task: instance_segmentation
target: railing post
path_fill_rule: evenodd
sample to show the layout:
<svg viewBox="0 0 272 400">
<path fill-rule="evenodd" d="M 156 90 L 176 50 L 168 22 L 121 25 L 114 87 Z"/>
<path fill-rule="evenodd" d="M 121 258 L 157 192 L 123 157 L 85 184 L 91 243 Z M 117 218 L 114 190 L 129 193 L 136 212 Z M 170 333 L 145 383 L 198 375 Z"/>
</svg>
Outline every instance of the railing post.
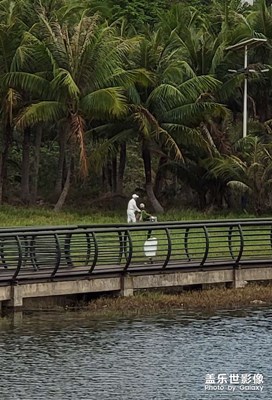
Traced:
<svg viewBox="0 0 272 400">
<path fill-rule="evenodd" d="M 118 264 L 121 264 L 122 256 L 123 256 L 124 248 L 123 238 L 122 231 L 118 231 L 119 245 L 119 253 Z"/>
<path fill-rule="evenodd" d="M 15 239 L 17 243 L 18 249 L 18 258 L 17 267 L 13 275 L 12 280 L 15 281 L 20 271 L 21 270 L 23 257 L 22 252 L 22 246 L 21 241 L 18 234 L 17 236 L 16 234 Z"/>
<path fill-rule="evenodd" d="M 3 237 L 0 241 L 0 253 L 1 261 L 4 267 L 5 268 L 9 267 L 8 266 L 5 260 L 4 251 L 4 240 Z"/>
<path fill-rule="evenodd" d="M 204 224 L 203 228 L 205 236 L 205 250 L 203 258 L 200 264 L 202 266 L 204 266 L 205 263 L 209 253 L 209 234 L 206 226 Z"/>
<path fill-rule="evenodd" d="M 166 268 L 171 256 L 172 248 L 172 242 L 171 237 L 169 231 L 168 227 L 167 229 L 166 227 L 165 230 L 167 238 L 167 253 L 166 258 L 162 267 L 162 269 Z"/>
<path fill-rule="evenodd" d="M 243 253 L 244 247 L 244 238 L 241 226 L 242 225 L 238 224 L 238 229 L 240 237 L 240 247 L 239 252 L 234 264 L 233 269 L 233 287 L 236 288 L 242 288 L 246 286 L 247 282 L 242 279 L 241 278 L 241 269 L 239 263 Z"/>
<path fill-rule="evenodd" d="M 94 232 L 91 232 L 92 240 L 93 238 L 94 251 L 94 255 L 92 264 L 90 269 L 89 270 L 89 274 L 93 274 L 92 273 L 97 263 L 98 257 L 98 246 L 96 236 Z"/>
<path fill-rule="evenodd" d="M 36 236 L 34 235 L 32 235 L 29 248 L 30 253 L 30 257 L 34 270 L 36 270 L 36 272 L 39 268 L 36 256 L 36 242 L 35 240 Z"/>
<path fill-rule="evenodd" d="M 187 260 L 190 261 L 191 261 L 191 258 L 189 254 L 188 245 L 189 233 L 190 229 L 188 226 L 185 231 L 184 238 L 184 246 L 186 257 L 187 255 Z"/>
<path fill-rule="evenodd" d="M 91 241 L 89 232 L 86 232 L 86 239 L 87 247 L 86 258 L 85 265 L 87 266 L 89 264 L 91 253 Z"/>
<path fill-rule="evenodd" d="M 124 250 L 126 261 L 126 263 L 123 270 L 126 272 L 131 262 L 133 251 L 133 246 L 131 236 L 129 230 L 126 230 L 124 233 Z"/>
<path fill-rule="evenodd" d="M 56 260 L 55 265 L 53 271 L 51 275 L 51 279 L 53 279 L 55 276 L 59 268 L 61 260 L 61 248 L 59 238 L 57 233 L 56 233 L 52 236 L 54 236 L 56 247 Z"/>
<path fill-rule="evenodd" d="M 71 249 L 70 247 L 71 243 L 71 239 L 72 233 L 68 233 L 65 238 L 64 245 L 64 253 L 67 265 L 67 266 L 72 267 L 73 267 L 73 264 L 71 258 L 71 252 L 70 254 Z"/>
</svg>

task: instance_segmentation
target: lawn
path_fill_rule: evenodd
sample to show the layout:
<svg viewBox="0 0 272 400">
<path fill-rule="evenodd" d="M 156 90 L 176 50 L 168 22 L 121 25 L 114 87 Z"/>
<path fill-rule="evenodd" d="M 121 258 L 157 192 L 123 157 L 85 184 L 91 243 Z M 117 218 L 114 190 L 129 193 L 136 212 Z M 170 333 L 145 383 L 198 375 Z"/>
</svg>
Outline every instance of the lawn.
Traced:
<svg viewBox="0 0 272 400">
<path fill-rule="evenodd" d="M 126 223 L 126 210 L 120 211 L 107 211 L 103 212 L 90 209 L 81 209 L 79 208 L 67 209 L 56 214 L 52 209 L 39 207 L 16 207 L 5 205 L 0 207 L 0 227 L 33 226 L 46 226 L 69 225 L 92 224 Z M 194 210 L 187 209 L 185 210 L 170 210 L 158 217 L 158 221 L 181 221 L 215 219 L 229 219 L 254 218 L 254 215 L 252 215 L 241 213 L 230 213 L 226 212 L 206 213 Z"/>
</svg>

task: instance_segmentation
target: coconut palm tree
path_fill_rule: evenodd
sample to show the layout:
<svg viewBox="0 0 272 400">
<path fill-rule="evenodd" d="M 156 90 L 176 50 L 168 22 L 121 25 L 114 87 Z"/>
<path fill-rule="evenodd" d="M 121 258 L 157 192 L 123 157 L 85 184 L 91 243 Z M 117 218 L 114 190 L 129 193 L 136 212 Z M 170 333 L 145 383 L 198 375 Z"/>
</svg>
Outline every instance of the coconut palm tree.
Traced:
<svg viewBox="0 0 272 400">
<path fill-rule="evenodd" d="M 17 2 L 9 0 L 2 0 L 0 3 L 0 62 L 1 78 L 0 82 L 1 112 L 1 142 L 2 146 L 1 150 L 0 173 L 0 203 L 2 203 L 4 195 L 6 191 L 7 165 L 10 148 L 12 143 L 14 123 L 14 116 L 18 111 L 22 98 L 21 94 L 13 88 L 5 83 L 3 76 L 13 70 L 13 60 L 21 41 L 24 31 L 28 29 L 29 24 L 33 23 L 33 14 L 31 8 L 31 2 L 18 0 Z"/>
<path fill-rule="evenodd" d="M 224 181 L 229 187 L 241 189 L 248 192 L 252 200 L 253 207 L 255 212 L 259 213 L 269 206 L 271 207 L 270 201 L 271 201 L 270 197 L 272 182 L 272 148 L 271 144 L 264 144 L 256 137 L 247 137 L 247 138 L 239 140 L 236 145 L 237 155 L 233 155 L 215 158 L 209 162 L 210 172 L 216 177 Z"/>
<path fill-rule="evenodd" d="M 247 17 L 248 22 L 254 31 L 259 33 L 263 37 L 267 38 L 267 45 L 263 45 L 255 48 L 251 51 L 252 58 L 255 64 L 258 63 L 262 67 L 258 69 L 270 69 L 265 73 L 256 75 L 256 74 L 253 75 L 253 79 L 250 85 L 250 93 L 255 105 L 258 118 L 261 122 L 271 119 L 272 112 L 271 103 L 272 88 L 271 87 L 271 71 L 270 67 L 272 60 L 271 44 L 272 36 L 272 16 L 271 7 L 267 7 L 265 0 L 256 0 L 250 13 Z"/>
<path fill-rule="evenodd" d="M 144 38 L 141 42 L 138 50 L 129 61 L 133 67 L 144 68 L 148 73 L 148 78 L 144 85 L 136 84 L 128 89 L 130 115 L 124 119 L 122 124 L 119 121 L 114 134 L 109 141 L 110 145 L 115 140 L 137 139 L 141 150 L 145 174 L 145 187 L 147 195 L 156 213 L 164 211 L 154 192 L 154 186 L 152 169 L 152 159 L 154 154 L 161 154 L 161 160 L 171 158 L 183 158 L 183 151 L 191 146 L 195 148 L 199 146 L 209 147 L 206 135 L 196 128 L 209 116 L 216 113 L 224 112 L 223 107 L 213 101 L 209 94 L 219 86 L 220 82 L 210 76 L 196 76 L 187 64 L 180 60 L 179 53 L 161 42 L 160 32 Z M 187 70 L 187 77 L 183 71 Z"/>
<path fill-rule="evenodd" d="M 88 159 L 85 146 L 85 136 L 86 124 L 96 120 L 108 120 L 118 118 L 127 112 L 126 100 L 122 86 L 135 79 L 133 73 L 126 72 L 123 68 L 122 63 L 126 53 L 131 49 L 133 42 L 122 39 L 116 35 L 114 29 L 104 24 L 100 24 L 98 15 L 87 17 L 82 13 L 80 20 L 68 29 L 67 25 L 63 25 L 57 21 L 49 21 L 46 15 L 39 13 L 39 21 L 30 32 L 26 33 L 22 44 L 18 50 L 14 62 L 17 71 L 10 73 L 5 77 L 8 84 L 31 95 L 32 101 L 21 113 L 17 120 L 17 128 L 21 129 L 43 123 L 54 123 L 61 122 L 61 128 L 59 134 L 63 146 L 61 150 L 62 162 L 62 172 L 65 158 L 67 165 L 66 183 L 55 208 L 58 210 L 62 205 L 67 195 L 71 178 L 73 160 L 78 152 L 82 175 L 86 176 L 88 169 Z"/>
<path fill-rule="evenodd" d="M 237 104 L 237 98 L 241 97 L 241 90 L 244 79 L 243 74 L 230 74 L 227 70 L 241 67 L 243 62 L 243 55 L 238 52 L 225 52 L 226 47 L 246 38 L 254 36 L 254 29 L 247 20 L 243 13 L 243 9 L 239 1 L 234 0 L 230 2 L 214 1 L 214 5 L 211 10 L 211 14 L 207 15 L 201 15 L 196 9 L 189 7 L 184 9 L 181 5 L 177 5 L 171 9 L 167 15 L 162 18 L 161 25 L 165 36 L 171 43 L 172 47 L 179 50 L 182 59 L 190 66 L 194 73 L 198 75 L 209 74 L 214 76 L 224 84 L 216 94 L 216 100 L 233 107 L 234 101 L 234 97 Z M 225 137 L 226 145 L 228 146 L 228 138 Z M 222 131 L 222 126 L 217 127 Z"/>
</svg>

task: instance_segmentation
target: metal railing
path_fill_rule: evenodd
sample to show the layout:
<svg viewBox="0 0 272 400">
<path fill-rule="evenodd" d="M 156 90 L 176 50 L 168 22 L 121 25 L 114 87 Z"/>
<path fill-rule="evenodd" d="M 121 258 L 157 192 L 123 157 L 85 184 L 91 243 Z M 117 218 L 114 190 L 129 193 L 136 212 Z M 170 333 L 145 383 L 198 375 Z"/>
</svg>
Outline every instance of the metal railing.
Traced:
<svg viewBox="0 0 272 400">
<path fill-rule="evenodd" d="M 272 219 L 249 219 L 247 220 L 221 220 L 185 222 L 145 223 L 130 225 L 126 224 L 92 225 L 80 225 L 49 227 L 8 228 L 0 230 L 0 282 L 4 283 L 25 280 L 54 279 L 67 279 L 75 277 L 85 277 L 106 274 L 138 273 L 152 271 L 165 272 L 175 270 L 187 271 L 192 269 L 225 268 L 249 267 L 259 265 L 272 265 Z"/>
</svg>

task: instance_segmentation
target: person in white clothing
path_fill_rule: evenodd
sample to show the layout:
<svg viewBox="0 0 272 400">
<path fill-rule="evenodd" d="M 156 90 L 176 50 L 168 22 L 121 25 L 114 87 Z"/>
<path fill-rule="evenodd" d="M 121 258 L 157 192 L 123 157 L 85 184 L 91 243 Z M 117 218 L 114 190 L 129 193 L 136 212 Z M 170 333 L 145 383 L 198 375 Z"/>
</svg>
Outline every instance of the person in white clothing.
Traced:
<svg viewBox="0 0 272 400">
<path fill-rule="evenodd" d="M 128 203 L 127 212 L 127 222 L 130 223 L 136 223 L 136 217 L 135 213 L 136 211 L 141 212 L 141 211 L 138 207 L 136 203 L 136 199 L 140 197 L 136 194 L 133 194 L 132 197 Z"/>
</svg>

